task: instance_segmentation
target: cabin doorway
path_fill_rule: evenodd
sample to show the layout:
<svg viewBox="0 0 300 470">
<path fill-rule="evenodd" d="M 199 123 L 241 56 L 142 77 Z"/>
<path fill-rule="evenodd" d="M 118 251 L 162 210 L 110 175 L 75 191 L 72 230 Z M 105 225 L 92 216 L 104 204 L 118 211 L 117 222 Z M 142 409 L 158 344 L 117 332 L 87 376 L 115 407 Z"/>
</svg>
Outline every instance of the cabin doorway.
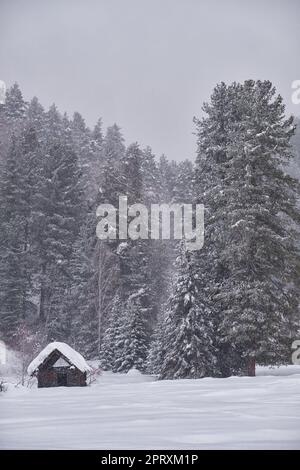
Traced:
<svg viewBox="0 0 300 470">
<path fill-rule="evenodd" d="M 57 375 L 57 385 L 60 386 L 67 386 L 67 373 L 65 372 L 58 372 Z"/>
</svg>

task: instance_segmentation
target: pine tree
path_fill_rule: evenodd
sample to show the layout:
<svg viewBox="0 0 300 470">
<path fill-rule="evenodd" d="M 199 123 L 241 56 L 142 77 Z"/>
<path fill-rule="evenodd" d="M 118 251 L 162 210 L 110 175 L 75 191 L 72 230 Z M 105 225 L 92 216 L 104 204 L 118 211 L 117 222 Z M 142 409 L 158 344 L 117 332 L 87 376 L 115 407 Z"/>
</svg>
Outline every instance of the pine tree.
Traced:
<svg viewBox="0 0 300 470">
<path fill-rule="evenodd" d="M 101 118 L 99 118 L 91 134 L 91 157 L 92 157 L 90 165 L 91 171 L 90 170 L 92 182 L 95 188 L 95 195 L 99 191 L 99 187 L 101 183 L 101 176 L 103 172 L 104 164 L 104 153 L 103 149 L 104 141 L 102 130 L 102 122 Z"/>
<path fill-rule="evenodd" d="M 163 341 L 162 346 L 164 353 L 164 357 L 159 376 L 162 379 L 199 378 L 216 374 L 216 353 L 213 341 L 213 325 L 208 312 L 201 300 L 201 294 L 198 290 L 197 283 L 197 275 L 194 271 L 194 265 L 191 254 L 182 246 L 182 251 L 177 261 L 177 277 L 174 286 L 174 290 L 169 302 L 169 313 L 166 319 L 167 324 L 166 337 Z"/>
<path fill-rule="evenodd" d="M 228 157 L 228 149 L 231 144 L 232 127 L 238 116 L 238 111 L 233 105 L 241 89 L 240 85 L 235 83 L 227 87 L 224 82 L 215 87 L 212 94 L 210 103 L 205 103 L 203 107 L 206 116 L 200 120 L 194 119 L 197 129 L 197 154 L 193 190 L 195 203 L 204 204 L 205 212 L 205 239 L 203 248 L 194 253 L 195 264 L 199 277 L 199 287 L 205 295 L 205 306 L 210 312 L 210 317 L 214 325 L 214 334 L 218 348 L 218 367 L 222 376 L 231 375 L 235 368 L 235 357 L 232 344 L 220 339 L 219 327 L 222 320 L 222 306 L 217 302 L 216 297 L 222 290 L 224 280 L 228 278 L 230 271 L 230 264 L 224 261 L 221 254 L 225 244 L 227 204 L 226 193 L 225 173 Z"/>
<path fill-rule="evenodd" d="M 27 104 L 24 100 L 19 86 L 15 83 L 12 87 L 8 88 L 6 92 L 6 99 L 4 104 L 0 105 L 0 164 L 5 164 L 5 160 L 11 145 L 12 138 L 16 139 L 23 128 Z"/>
<path fill-rule="evenodd" d="M 194 171 L 193 164 L 190 160 L 186 160 L 179 163 L 177 167 L 175 183 L 174 182 L 173 197 L 172 202 L 191 204 L 194 198 L 193 191 Z"/>
<path fill-rule="evenodd" d="M 155 159 L 155 155 L 152 153 L 152 149 L 148 146 L 143 151 L 143 156 L 141 164 L 142 180 L 143 187 L 142 191 L 143 195 L 142 197 L 144 202 L 147 207 L 152 203 L 159 203 L 162 189 L 161 184 L 160 176 L 158 166 Z"/>
<path fill-rule="evenodd" d="M 275 90 L 269 82 L 249 81 L 244 84 L 220 85 L 214 90 L 210 104 L 205 105 L 206 117 L 198 123 L 198 156 L 196 164 L 196 182 L 197 200 L 202 199 L 206 207 L 206 246 L 198 255 L 198 265 L 204 269 L 208 266 L 207 286 L 209 303 L 214 317 L 215 329 L 219 347 L 220 371 L 254 373 L 255 360 L 270 362 L 282 362 L 287 355 L 291 323 L 291 312 L 296 308 L 295 263 L 298 258 L 291 221 L 297 219 L 295 207 L 295 183 L 281 171 L 282 162 L 290 157 L 289 143 L 293 130 L 292 121 L 284 118 L 284 109 L 281 98 L 275 96 Z"/>
<path fill-rule="evenodd" d="M 70 264 L 70 268 L 72 279 L 72 285 L 68 297 L 69 312 L 72 312 L 72 322 L 70 334 L 70 341 L 74 348 L 80 351 L 88 358 L 93 358 L 97 356 L 97 266 L 95 262 L 95 254 L 96 238 L 95 234 L 96 220 L 95 205 L 88 208 L 87 212 L 83 218 L 78 237 L 75 242 Z"/>
<path fill-rule="evenodd" d="M 22 92 L 16 82 L 12 87 L 7 90 L 5 103 L 4 106 L 4 111 L 6 116 L 13 131 L 16 132 L 16 128 L 20 122 L 24 119 L 27 105 L 23 98 Z"/>
<path fill-rule="evenodd" d="M 92 134 L 92 138 L 96 145 L 100 148 L 102 147 L 103 143 L 102 123 L 102 119 L 100 117 L 94 127 Z"/>
<path fill-rule="evenodd" d="M 159 165 L 158 165 L 160 177 L 161 183 L 160 181 L 161 191 L 161 201 L 167 203 L 171 202 L 173 200 L 174 192 L 175 180 L 176 182 L 177 165 L 174 161 L 170 163 L 167 159 L 165 155 L 162 155 L 159 160 Z"/>
<path fill-rule="evenodd" d="M 147 359 L 146 368 L 147 373 L 159 375 L 165 356 L 166 356 L 168 344 L 167 343 L 167 334 L 169 330 L 170 326 L 169 324 L 170 320 L 170 316 L 166 313 L 167 309 L 167 301 L 166 304 L 161 307 L 153 335 L 152 335 Z"/>
<path fill-rule="evenodd" d="M 71 281 L 70 277 L 69 266 L 73 251 L 73 246 L 78 235 L 82 214 L 82 194 L 81 177 L 78 164 L 77 157 L 68 139 L 68 133 L 59 114 L 53 105 L 45 116 L 44 147 L 45 154 L 40 175 L 38 193 L 35 203 L 35 248 L 38 255 L 40 270 L 39 274 L 40 292 L 39 313 L 41 321 L 50 320 L 49 316 L 51 311 L 51 325 L 55 324 L 60 315 L 55 309 L 54 304 L 58 303 L 59 309 L 63 308 L 58 299 L 60 295 L 64 295 L 65 290 Z M 52 310 L 51 304 L 52 300 L 54 302 Z"/>
<path fill-rule="evenodd" d="M 118 208 L 119 195 L 123 194 L 126 189 L 126 183 L 120 172 L 120 166 L 125 154 L 125 150 L 124 139 L 120 131 L 120 128 L 115 124 L 107 129 L 103 144 L 103 154 L 104 164 L 103 171 L 100 183 L 100 191 L 98 197 L 98 203 L 109 203 Z"/>
<path fill-rule="evenodd" d="M 3 277 L 2 306 L 6 319 L 3 323 L 6 334 L 13 338 L 20 323 L 33 327 L 37 312 L 37 306 L 35 301 L 36 289 L 36 275 L 38 268 L 38 258 L 35 249 L 34 207 L 38 189 L 41 165 L 41 150 L 42 134 L 43 110 L 35 98 L 26 109 L 26 114 L 24 114 L 25 107 L 20 90 L 14 88 L 15 98 L 10 100 L 9 105 L 11 116 L 8 121 L 12 119 L 22 120 L 22 127 L 12 126 L 16 131 L 11 136 L 11 142 L 10 149 L 3 164 L 1 179 L 2 187 L 1 196 L 2 214 L 0 222 L 2 239 L 0 255 L 2 259 L 1 272 L 1 277 Z"/>
<path fill-rule="evenodd" d="M 120 297 L 123 303 L 126 307 L 123 317 L 123 327 L 120 329 L 118 325 L 118 350 L 123 352 L 120 357 L 116 357 L 116 362 L 114 368 L 115 371 L 126 371 L 131 367 L 137 367 L 140 369 L 145 368 L 146 354 L 151 326 L 151 318 L 153 314 L 153 305 L 150 293 L 149 283 L 149 274 L 148 270 L 150 253 L 147 240 L 138 239 L 136 240 L 127 240 L 126 243 L 118 243 L 116 252 L 118 256 L 120 271 Z M 142 169 L 143 155 L 137 144 L 133 144 L 128 147 L 125 155 L 121 161 L 120 172 L 126 183 L 126 195 L 130 204 L 143 202 L 143 173 Z M 133 344 L 133 349 L 128 345 Z M 129 365 L 133 361 L 135 365 Z M 128 359 L 133 356 L 135 359 Z M 145 332 L 145 336 L 140 332 Z M 136 357 L 140 353 L 139 359 Z M 127 360 L 124 359 L 126 353 Z M 144 341 L 144 345 L 140 344 Z"/>
<path fill-rule="evenodd" d="M 136 295 L 132 294 L 128 299 L 126 304 L 125 315 L 121 329 L 119 339 L 116 344 L 121 354 L 119 353 L 113 370 L 120 372 L 127 372 L 133 368 L 143 371 L 145 370 L 148 349 L 149 335 L 146 326 L 146 322 L 144 317 L 146 312 L 143 310 L 138 293 Z"/>
<path fill-rule="evenodd" d="M 101 150 L 98 143 L 94 139 L 90 130 L 86 125 L 84 120 L 80 113 L 75 112 L 72 120 L 70 123 L 70 132 L 74 150 L 78 158 L 78 163 L 82 177 L 82 182 L 85 194 L 85 198 L 91 201 L 95 200 L 99 188 L 101 165 Z M 100 123 L 98 121 L 98 127 L 97 131 L 98 138 L 101 131 L 99 128 Z"/>
<path fill-rule="evenodd" d="M 23 248 L 18 236 L 18 220 L 17 216 L 14 220 L 7 224 L 1 234 L 1 263 L 0 267 L 1 291 L 0 297 L 1 301 L 0 316 L 1 329 L 0 331 L 1 339 L 4 339 L 12 348 L 15 344 L 15 339 L 17 330 L 20 324 L 24 320 L 25 310 L 25 304 L 28 294 L 28 281 L 22 260 Z"/>
<path fill-rule="evenodd" d="M 123 356 L 124 350 L 124 344 L 122 340 L 124 337 L 123 333 L 124 327 L 123 322 L 125 321 L 124 314 L 124 307 L 118 294 L 116 294 L 111 304 L 111 305 L 108 317 L 107 326 L 101 346 L 100 357 L 100 365 L 105 370 L 117 370 L 118 368 L 119 362 Z"/>
<path fill-rule="evenodd" d="M 224 257 L 231 266 L 231 274 L 220 297 L 222 301 L 224 317 L 221 328 L 226 340 L 233 343 L 245 361 L 248 372 L 253 375 L 255 361 L 274 363 L 282 362 L 288 358 L 290 346 L 291 318 L 298 302 L 298 292 L 295 283 L 297 273 L 296 264 L 299 259 L 299 253 L 295 244 L 295 233 L 292 223 L 299 220 L 299 213 L 296 208 L 296 182 L 282 171 L 282 164 L 291 158 L 290 140 L 294 130 L 291 119 L 285 119 L 282 100 L 270 82 L 248 81 L 244 83 L 238 104 L 243 110 L 242 118 L 234 130 L 234 140 L 229 151 L 229 162 L 226 176 L 228 212 L 227 246 L 224 250 Z"/>
<path fill-rule="evenodd" d="M 26 195 L 26 177 L 24 174 L 25 167 L 21 144 L 14 135 L 3 170 L 1 177 L 1 194 L 0 198 L 1 206 L 1 278 L 2 282 L 1 303 L 1 316 L 4 333 L 10 338 L 14 336 L 17 325 L 26 316 L 26 301 L 28 297 L 30 280 L 26 269 L 27 265 L 28 238 L 27 234 L 28 230 L 28 202 L 25 197 Z"/>
</svg>

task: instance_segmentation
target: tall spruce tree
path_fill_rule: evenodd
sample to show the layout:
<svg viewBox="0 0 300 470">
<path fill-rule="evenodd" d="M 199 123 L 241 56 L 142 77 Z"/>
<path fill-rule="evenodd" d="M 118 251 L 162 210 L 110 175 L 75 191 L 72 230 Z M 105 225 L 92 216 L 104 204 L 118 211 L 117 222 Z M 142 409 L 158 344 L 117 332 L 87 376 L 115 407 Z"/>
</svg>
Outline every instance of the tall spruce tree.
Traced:
<svg viewBox="0 0 300 470">
<path fill-rule="evenodd" d="M 241 86 L 235 83 L 228 87 L 224 82 L 215 87 L 209 103 L 204 103 L 203 108 L 205 115 L 201 120 L 194 118 L 197 129 L 197 156 L 195 166 L 194 189 L 193 187 L 195 203 L 204 204 L 205 212 L 205 236 L 203 248 L 195 253 L 194 259 L 199 276 L 199 284 L 205 295 L 206 308 L 210 309 L 210 316 L 214 324 L 215 340 L 218 346 L 218 367 L 222 376 L 231 375 L 235 370 L 236 360 L 232 344 L 221 339 L 219 329 L 222 318 L 222 309 L 216 300 L 217 294 L 221 291 L 224 280 L 228 278 L 230 270 L 230 265 L 222 259 L 221 253 L 225 244 L 227 203 L 225 189 L 226 185 L 224 177 L 228 158 L 228 149 L 231 145 L 232 125 L 238 117 L 238 110 L 233 104 L 240 92 Z"/>
<path fill-rule="evenodd" d="M 206 207 L 206 244 L 197 257 L 198 267 L 209 270 L 206 288 L 216 326 L 215 330 L 219 348 L 219 363 L 222 374 L 245 371 L 251 375 L 255 373 L 255 360 L 270 362 L 282 362 L 287 355 L 291 324 L 291 313 L 297 306 L 295 280 L 297 253 L 291 221 L 298 218 L 295 206 L 295 182 L 281 171 L 282 162 L 291 157 L 289 143 L 293 130 L 292 121 L 284 118 L 284 108 L 281 97 L 275 96 L 275 91 L 270 82 L 248 81 L 242 85 L 234 83 L 228 87 L 224 84 L 217 86 L 208 105 L 204 106 L 207 116 L 198 122 L 198 156 L 196 164 L 196 200 L 202 200 Z"/>
<path fill-rule="evenodd" d="M 59 314 L 55 313 L 56 308 L 51 306 L 52 301 L 63 308 L 59 301 L 54 300 L 59 297 L 60 288 L 62 297 L 70 280 L 69 263 L 72 257 L 73 245 L 78 235 L 82 214 L 82 192 L 81 177 L 76 154 L 69 139 L 69 135 L 64 126 L 63 120 L 53 105 L 46 115 L 46 121 L 44 133 L 45 137 L 44 149 L 45 153 L 39 184 L 38 196 L 36 200 L 35 211 L 36 249 L 38 253 L 40 269 L 40 320 L 55 323 Z"/>
<path fill-rule="evenodd" d="M 0 225 L 1 229 L 1 250 L 0 248 L 2 289 L 1 296 L 1 313 L 3 329 L 7 338 L 11 339 L 15 334 L 19 322 L 29 320 L 34 311 L 34 306 L 31 301 L 33 293 L 34 255 L 32 248 L 32 205 L 36 188 L 36 182 L 35 149 L 37 144 L 35 131 L 24 123 L 23 128 L 19 130 L 19 135 L 12 135 L 11 145 L 2 168 L 0 197 L 1 211 Z"/>
<path fill-rule="evenodd" d="M 217 359 L 213 339 L 213 324 L 209 316 L 209 312 L 202 300 L 197 284 L 198 282 L 192 255 L 182 244 L 181 248 L 181 252 L 177 260 L 177 273 L 173 292 L 169 301 L 169 312 L 166 318 L 166 337 L 162 339 L 163 362 L 160 371 L 159 378 L 164 379 L 197 378 L 215 375 Z"/>
<path fill-rule="evenodd" d="M 24 226 L 26 222 L 22 213 L 23 207 L 21 179 L 22 175 L 20 172 L 21 148 L 14 136 L 1 176 L 1 232 L 0 236 L 1 244 L 1 262 L 0 266 L 1 290 L 1 303 L 0 312 L 2 336 L 12 345 L 15 333 L 19 324 L 23 320 L 25 302 L 28 291 L 28 281 L 25 270 L 24 253 L 25 248 L 24 231 Z"/>
<path fill-rule="evenodd" d="M 124 345 L 123 358 L 117 365 L 119 371 L 127 371 L 132 360 L 132 353 L 135 358 L 132 367 L 136 367 L 142 370 L 145 366 L 147 354 L 146 353 L 148 346 L 151 327 L 151 318 L 153 314 L 153 304 L 150 289 L 149 271 L 148 270 L 150 255 L 148 241 L 138 238 L 135 240 L 127 240 L 125 248 L 118 251 L 120 264 L 120 295 L 126 305 L 127 319 L 128 324 L 124 327 L 122 332 L 124 336 L 122 341 Z M 129 204 L 143 203 L 143 153 L 136 143 L 129 146 L 122 162 L 122 174 L 127 183 L 126 185 L 128 201 Z M 136 347 L 134 354 L 128 345 L 132 342 L 138 341 L 139 346 Z M 140 351 L 140 358 L 137 358 Z"/>
<path fill-rule="evenodd" d="M 111 303 L 109 314 L 108 313 L 107 326 L 103 338 L 100 354 L 100 364 L 103 369 L 117 371 L 124 351 L 124 343 L 123 345 L 124 336 L 123 332 L 125 319 L 124 309 L 124 305 L 121 301 L 120 296 L 116 293 Z"/>
<path fill-rule="evenodd" d="M 120 372 L 127 372 L 131 369 L 137 369 L 143 372 L 145 369 L 148 349 L 149 337 L 145 315 L 146 313 L 141 303 L 141 299 L 139 293 L 134 293 L 127 299 L 123 322 L 120 332 L 120 336 L 117 344 L 119 351 L 117 349 L 117 359 L 113 370 Z"/>
<path fill-rule="evenodd" d="M 294 131 L 292 118 L 285 118 L 283 101 L 269 81 L 250 81 L 245 82 L 236 103 L 237 107 L 242 110 L 240 119 L 233 128 L 232 139 L 228 154 L 228 165 L 226 173 L 227 221 L 226 242 L 222 256 L 230 266 L 230 276 L 223 285 L 223 289 L 219 296 L 222 305 L 223 317 L 220 330 L 227 342 L 231 342 L 239 352 L 250 376 L 255 374 L 255 361 L 269 363 L 281 363 L 289 359 L 292 331 L 296 332 L 296 325 L 291 325 L 293 314 L 298 305 L 299 292 L 296 286 L 297 268 L 299 257 L 293 224 L 299 220 L 299 213 L 296 207 L 296 182 L 282 171 L 282 165 L 292 157 L 290 141 Z"/>
</svg>

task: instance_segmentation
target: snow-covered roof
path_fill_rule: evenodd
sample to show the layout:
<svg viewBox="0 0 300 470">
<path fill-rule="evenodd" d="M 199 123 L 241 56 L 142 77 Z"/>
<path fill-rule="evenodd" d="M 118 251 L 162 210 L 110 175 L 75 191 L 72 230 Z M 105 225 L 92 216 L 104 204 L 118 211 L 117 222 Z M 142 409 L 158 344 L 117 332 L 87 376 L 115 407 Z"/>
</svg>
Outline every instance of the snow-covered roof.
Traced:
<svg viewBox="0 0 300 470">
<path fill-rule="evenodd" d="M 56 350 L 60 352 L 70 363 L 76 367 L 82 372 L 87 372 L 92 370 L 85 360 L 81 354 L 76 351 L 71 347 L 65 343 L 61 342 L 52 342 L 47 345 L 29 365 L 27 371 L 28 375 L 32 375 L 51 353 Z"/>
</svg>

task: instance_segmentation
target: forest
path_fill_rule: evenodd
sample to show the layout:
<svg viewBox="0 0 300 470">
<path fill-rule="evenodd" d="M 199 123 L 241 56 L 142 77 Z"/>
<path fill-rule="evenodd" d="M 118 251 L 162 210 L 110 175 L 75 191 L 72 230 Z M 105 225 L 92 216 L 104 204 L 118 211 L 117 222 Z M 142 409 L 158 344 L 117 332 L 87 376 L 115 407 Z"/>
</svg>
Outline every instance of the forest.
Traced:
<svg viewBox="0 0 300 470">
<path fill-rule="evenodd" d="M 27 103 L 17 83 L 8 88 L 5 103 L 0 106 L 0 337 L 10 349 L 21 352 L 28 362 L 50 341 L 66 342 L 90 359 L 98 359 L 102 369 L 122 373 L 133 369 L 157 375 L 161 379 L 224 377 L 232 375 L 255 375 L 255 365 L 290 364 L 292 343 L 300 335 L 299 284 L 300 279 L 299 198 L 300 158 L 300 119 L 286 116 L 284 102 L 270 81 L 248 80 L 243 83 L 218 84 L 194 121 L 194 131 L 197 137 L 196 159 L 183 155 L 180 162 L 173 161 L 171 156 L 155 156 L 150 146 L 143 148 L 136 142 L 126 145 L 121 129 L 116 123 L 103 130 L 101 117 L 93 128 L 88 127 L 83 117 L 76 111 L 72 118 L 53 105 L 46 111 L 36 97 Z M 118 208 L 120 195 L 126 195 L 130 204 L 141 203 L 150 208 L 151 204 L 204 204 L 204 247 L 190 252 L 184 240 L 127 239 L 101 240 L 96 235 L 97 218 L 96 211 L 99 204 L 109 203 Z"/>
</svg>

